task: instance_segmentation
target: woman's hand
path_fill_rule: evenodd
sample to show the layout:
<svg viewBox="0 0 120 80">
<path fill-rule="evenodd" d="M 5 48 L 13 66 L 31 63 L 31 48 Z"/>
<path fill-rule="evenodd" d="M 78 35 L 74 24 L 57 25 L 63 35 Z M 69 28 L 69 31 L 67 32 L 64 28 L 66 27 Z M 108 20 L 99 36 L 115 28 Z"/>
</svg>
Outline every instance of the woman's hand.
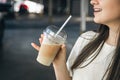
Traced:
<svg viewBox="0 0 120 80">
<path fill-rule="evenodd" d="M 53 65 L 66 64 L 66 48 L 64 44 L 62 45 L 61 46 L 61 47 L 56 56 L 53 62 Z M 32 47 L 38 51 L 39 51 L 40 47 L 41 46 L 36 45 L 38 44 L 32 43 L 31 42 Z M 44 35 L 42 33 L 41 36 L 39 39 L 39 43 L 41 44 L 43 40 Z"/>
<path fill-rule="evenodd" d="M 66 47 L 64 43 L 62 46 L 61 44 L 61 47 L 55 58 L 53 62 L 53 65 L 57 65 L 55 66 L 59 65 L 57 66 L 64 64 L 66 64 Z"/>
<path fill-rule="evenodd" d="M 38 51 L 39 51 L 40 47 L 41 46 L 36 45 L 38 44 L 32 43 L 31 42 L 32 47 Z M 41 36 L 39 39 L 39 43 L 41 44 L 43 40 L 44 35 L 42 33 Z"/>
<path fill-rule="evenodd" d="M 53 66 L 55 71 L 56 79 L 59 80 L 72 80 L 70 76 L 69 77 L 69 73 L 67 69 L 66 62 L 66 48 L 64 44 L 62 45 L 61 45 L 60 49 L 57 54 L 53 62 Z M 38 44 L 32 43 L 31 42 L 32 47 L 36 49 L 38 52 L 40 48 L 40 46 L 36 45 Z M 44 35 L 42 34 L 40 39 L 39 40 L 40 45 L 41 44 L 43 40 Z"/>
<path fill-rule="evenodd" d="M 53 65 L 56 77 L 56 80 L 72 80 L 72 79 L 69 74 L 66 64 L 66 48 L 64 44 L 63 44 L 60 49 L 53 62 Z"/>
</svg>

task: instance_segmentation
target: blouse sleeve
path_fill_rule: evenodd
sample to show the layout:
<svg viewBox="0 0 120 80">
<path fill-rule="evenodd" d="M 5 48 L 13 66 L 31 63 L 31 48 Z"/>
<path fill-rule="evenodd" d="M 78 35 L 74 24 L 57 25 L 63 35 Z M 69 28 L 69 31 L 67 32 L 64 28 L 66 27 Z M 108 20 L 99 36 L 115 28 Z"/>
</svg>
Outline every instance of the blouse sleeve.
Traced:
<svg viewBox="0 0 120 80">
<path fill-rule="evenodd" d="M 70 55 L 69 55 L 66 65 L 67 63 L 67 68 L 71 77 L 72 77 L 73 73 L 72 69 L 71 71 L 71 66 L 72 66 L 75 60 L 80 53 L 82 49 L 83 49 L 85 45 L 89 43 L 92 38 L 93 40 L 93 36 L 95 36 L 95 32 L 91 31 L 90 31 L 83 33 L 77 40 L 71 51 Z"/>
</svg>

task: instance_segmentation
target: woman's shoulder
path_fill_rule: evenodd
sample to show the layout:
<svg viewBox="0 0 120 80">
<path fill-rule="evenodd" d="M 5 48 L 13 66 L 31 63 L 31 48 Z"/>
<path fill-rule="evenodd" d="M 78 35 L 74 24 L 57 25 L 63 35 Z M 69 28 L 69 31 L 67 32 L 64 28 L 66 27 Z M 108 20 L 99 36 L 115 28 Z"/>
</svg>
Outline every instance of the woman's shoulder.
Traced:
<svg viewBox="0 0 120 80">
<path fill-rule="evenodd" d="M 88 44 L 89 42 L 95 39 L 98 35 L 98 33 L 94 31 L 87 31 L 83 33 L 78 37 L 78 38 L 75 44 L 75 46 L 79 47 L 77 48 L 81 47 L 81 48 Z"/>
<path fill-rule="evenodd" d="M 79 36 L 82 38 L 87 40 L 91 40 L 97 37 L 98 35 L 98 33 L 94 31 L 87 31 L 83 33 Z"/>
</svg>

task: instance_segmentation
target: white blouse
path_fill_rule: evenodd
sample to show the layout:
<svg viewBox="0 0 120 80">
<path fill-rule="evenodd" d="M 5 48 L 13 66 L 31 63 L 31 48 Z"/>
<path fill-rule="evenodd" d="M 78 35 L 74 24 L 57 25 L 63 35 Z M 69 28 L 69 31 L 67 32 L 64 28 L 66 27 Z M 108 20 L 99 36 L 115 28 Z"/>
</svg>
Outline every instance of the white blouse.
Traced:
<svg viewBox="0 0 120 80">
<path fill-rule="evenodd" d="M 101 80 L 111 60 L 115 50 L 115 46 L 112 46 L 106 43 L 104 44 L 102 49 L 101 50 L 99 54 L 94 60 L 94 61 L 87 66 L 83 68 L 79 68 L 79 67 L 75 69 L 71 70 L 71 66 L 72 66 L 75 60 L 80 53 L 84 46 L 90 42 L 92 40 L 99 34 L 92 31 L 88 31 L 88 32 L 83 33 L 78 39 L 75 44 L 68 58 L 67 63 L 67 67 L 71 77 L 72 77 L 72 80 Z M 83 66 L 88 63 L 91 59 L 92 58 L 88 58 L 88 60 L 84 63 L 82 64 Z"/>
</svg>

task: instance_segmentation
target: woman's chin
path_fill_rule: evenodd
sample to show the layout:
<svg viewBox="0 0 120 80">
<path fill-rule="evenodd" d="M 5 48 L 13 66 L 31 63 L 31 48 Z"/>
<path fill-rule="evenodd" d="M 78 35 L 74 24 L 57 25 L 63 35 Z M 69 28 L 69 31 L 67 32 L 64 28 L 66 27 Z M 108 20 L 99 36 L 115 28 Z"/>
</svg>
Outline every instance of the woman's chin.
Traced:
<svg viewBox="0 0 120 80">
<path fill-rule="evenodd" d="M 103 24 L 99 21 L 101 20 L 94 19 L 93 21 L 98 24 Z"/>
</svg>

